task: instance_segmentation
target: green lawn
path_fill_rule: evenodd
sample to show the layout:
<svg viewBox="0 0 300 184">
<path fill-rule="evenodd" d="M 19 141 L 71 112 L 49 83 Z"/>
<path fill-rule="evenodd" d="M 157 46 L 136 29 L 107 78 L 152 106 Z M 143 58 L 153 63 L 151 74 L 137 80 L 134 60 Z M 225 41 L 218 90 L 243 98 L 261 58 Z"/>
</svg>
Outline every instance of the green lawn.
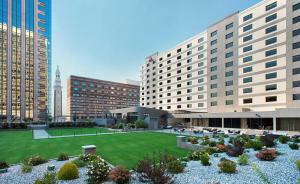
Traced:
<svg viewBox="0 0 300 184">
<path fill-rule="evenodd" d="M 59 128 L 61 129 L 56 128 L 51 129 L 53 128 L 47 130 L 48 134 L 52 136 L 72 135 L 87 134 L 93 134 L 106 133 L 113 132 L 105 128 Z"/>
<path fill-rule="evenodd" d="M 179 157 L 185 156 L 188 152 L 187 150 L 180 149 L 176 147 L 176 139 L 175 135 L 150 132 L 140 132 L 123 134 L 101 135 L 95 136 L 75 137 L 51 139 L 33 140 L 31 131 L 0 131 L 0 161 L 3 160 L 12 163 L 18 163 L 27 156 L 34 155 L 40 155 L 46 158 L 56 158 L 59 153 L 64 152 L 70 155 L 77 155 L 81 154 L 81 145 L 88 145 L 92 144 L 97 146 L 97 154 L 104 158 L 106 160 L 114 165 L 123 165 L 130 169 L 136 166 L 137 161 L 143 158 L 148 154 L 151 154 L 155 152 L 162 152 L 166 151 Z"/>
</svg>

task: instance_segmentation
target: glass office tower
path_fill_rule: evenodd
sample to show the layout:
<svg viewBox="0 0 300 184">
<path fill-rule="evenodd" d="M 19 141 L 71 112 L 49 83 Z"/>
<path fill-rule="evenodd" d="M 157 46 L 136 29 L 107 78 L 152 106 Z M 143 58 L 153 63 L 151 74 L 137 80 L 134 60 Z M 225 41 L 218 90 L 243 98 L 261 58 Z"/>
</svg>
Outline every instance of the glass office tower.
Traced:
<svg viewBox="0 0 300 184">
<path fill-rule="evenodd" d="M 26 121 L 30 120 L 37 121 L 44 120 L 48 117 L 50 104 L 51 78 L 51 0 L 0 0 L 0 7 L 1 11 L 0 20 L 0 114 L 2 121 Z"/>
</svg>

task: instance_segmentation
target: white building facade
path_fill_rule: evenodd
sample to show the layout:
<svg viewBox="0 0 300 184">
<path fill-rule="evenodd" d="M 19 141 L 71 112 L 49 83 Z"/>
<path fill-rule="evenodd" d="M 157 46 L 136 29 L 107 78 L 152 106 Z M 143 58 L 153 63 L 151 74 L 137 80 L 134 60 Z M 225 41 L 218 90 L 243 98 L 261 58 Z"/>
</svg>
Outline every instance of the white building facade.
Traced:
<svg viewBox="0 0 300 184">
<path fill-rule="evenodd" d="M 54 121 L 59 121 L 61 119 L 62 115 L 62 92 L 61 77 L 60 72 L 58 66 L 55 74 L 55 78 L 54 93 Z"/>
</svg>

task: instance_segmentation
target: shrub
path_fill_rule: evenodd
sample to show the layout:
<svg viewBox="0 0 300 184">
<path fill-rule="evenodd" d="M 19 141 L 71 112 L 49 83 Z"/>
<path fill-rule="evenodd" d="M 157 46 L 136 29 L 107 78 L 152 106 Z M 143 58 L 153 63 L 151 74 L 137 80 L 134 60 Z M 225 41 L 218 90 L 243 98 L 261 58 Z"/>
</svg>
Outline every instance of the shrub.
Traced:
<svg viewBox="0 0 300 184">
<path fill-rule="evenodd" d="M 243 154 L 244 150 L 243 145 L 243 143 L 237 140 L 236 141 L 235 139 L 234 144 L 233 146 L 230 145 L 226 146 L 226 151 L 227 155 L 231 156 L 236 157 Z"/>
<path fill-rule="evenodd" d="M 257 150 L 261 150 L 262 148 L 262 142 L 261 144 L 260 140 L 249 140 L 249 141 L 245 143 L 244 147 L 247 148 L 252 148 L 257 151 Z"/>
<path fill-rule="evenodd" d="M 79 176 L 79 172 L 77 167 L 74 163 L 70 162 L 65 163 L 63 166 L 62 166 L 58 172 L 58 174 L 57 175 L 59 180 L 70 180 L 77 179 Z"/>
<path fill-rule="evenodd" d="M 297 138 L 293 139 L 293 142 L 298 143 L 300 143 L 300 138 Z"/>
<path fill-rule="evenodd" d="M 265 149 L 256 154 L 256 157 L 261 160 L 267 161 L 271 161 L 275 159 L 276 157 L 276 150 L 274 149 Z"/>
<path fill-rule="evenodd" d="M 205 151 L 206 152 L 210 155 L 211 155 L 215 153 L 219 153 L 219 150 L 218 152 L 217 148 L 212 147 L 208 147 Z"/>
<path fill-rule="evenodd" d="M 8 163 L 4 161 L 0 161 L 0 169 L 5 169 L 9 167 Z"/>
<path fill-rule="evenodd" d="M 236 141 L 241 142 L 243 145 L 250 140 L 250 137 L 247 135 L 238 135 L 233 139 L 233 143 Z"/>
<path fill-rule="evenodd" d="M 209 163 L 210 158 L 209 154 L 206 152 L 202 152 L 202 154 L 200 156 L 200 160 L 202 165 L 207 166 L 211 165 L 210 161 Z"/>
<path fill-rule="evenodd" d="M 54 172 L 46 172 L 43 177 L 44 178 L 35 180 L 34 184 L 57 184 L 58 182 L 56 177 L 56 173 Z"/>
<path fill-rule="evenodd" d="M 300 160 L 296 160 L 295 163 L 298 170 L 300 171 Z"/>
<path fill-rule="evenodd" d="M 197 144 L 198 143 L 198 139 L 195 137 L 188 137 L 188 142 L 192 143 L 193 144 Z"/>
<path fill-rule="evenodd" d="M 195 151 L 193 152 L 188 155 L 188 159 L 191 160 L 196 160 L 194 161 L 200 160 L 200 157 L 202 153 L 200 152 L 202 151 Z"/>
<path fill-rule="evenodd" d="M 154 159 L 145 158 L 147 159 L 141 160 L 139 161 L 137 165 L 137 169 L 139 180 L 142 182 L 150 182 L 154 184 L 169 184 L 173 183 L 172 178 L 172 177 L 167 174 L 166 171 L 166 166 L 161 162 L 158 163 L 158 165 Z"/>
<path fill-rule="evenodd" d="M 99 159 L 100 158 L 96 155 L 90 154 L 85 154 L 87 155 L 82 155 L 78 158 L 81 160 L 85 162 L 85 163 L 89 163 L 95 160 Z"/>
<path fill-rule="evenodd" d="M 293 143 L 289 144 L 289 147 L 294 150 L 298 150 L 299 149 L 299 145 L 296 143 Z"/>
<path fill-rule="evenodd" d="M 57 161 L 58 159 L 58 161 L 62 161 L 69 160 L 69 158 L 67 154 L 63 153 L 59 154 Z"/>
<path fill-rule="evenodd" d="M 216 142 L 214 141 L 210 141 L 209 144 L 210 147 L 215 147 L 216 146 Z"/>
<path fill-rule="evenodd" d="M 110 169 L 106 161 L 101 158 L 99 158 L 89 162 L 91 163 L 87 166 L 88 170 L 87 174 L 88 176 L 88 183 L 93 184 L 101 183 L 106 180 L 109 174 L 110 170 Z"/>
<path fill-rule="evenodd" d="M 285 144 L 289 141 L 289 137 L 285 136 L 280 136 L 278 139 L 281 144 Z"/>
<path fill-rule="evenodd" d="M 26 165 L 29 165 L 36 166 L 47 162 L 48 161 L 40 156 L 32 156 L 30 157 L 29 157 L 25 159 L 24 159 L 23 163 Z"/>
<path fill-rule="evenodd" d="M 86 165 L 86 163 L 82 160 L 78 158 L 72 161 L 72 163 L 74 163 L 77 167 L 81 168 L 79 167 L 85 167 Z"/>
<path fill-rule="evenodd" d="M 260 140 L 263 146 L 269 147 L 273 147 L 275 145 L 274 141 L 274 137 L 270 135 L 264 135 L 266 136 L 262 136 L 261 135 Z"/>
<path fill-rule="evenodd" d="M 143 120 L 136 120 L 135 122 L 136 128 L 148 128 L 148 124 Z"/>
<path fill-rule="evenodd" d="M 219 140 L 217 144 L 224 145 L 225 141 L 223 137 L 222 137 L 220 138 L 219 139 Z"/>
<path fill-rule="evenodd" d="M 167 163 L 167 170 L 171 173 L 175 174 L 183 172 L 184 168 L 184 165 L 180 162 L 182 161 L 175 159 L 177 160 L 173 160 L 173 161 Z"/>
<path fill-rule="evenodd" d="M 239 156 L 237 161 L 239 164 L 240 165 L 248 165 L 248 157 L 244 152 L 243 154 Z"/>
<path fill-rule="evenodd" d="M 125 168 L 121 166 L 118 166 L 114 168 L 109 174 L 109 178 L 112 180 L 117 184 L 125 184 L 129 183 L 131 177 L 131 173 Z"/>
<path fill-rule="evenodd" d="M 202 145 L 208 145 L 210 141 L 208 136 L 204 136 L 203 139 Z"/>
<path fill-rule="evenodd" d="M 232 161 L 225 158 L 221 158 L 220 160 L 220 164 L 219 162 L 218 166 L 221 172 L 228 173 L 235 173 L 236 171 L 236 163 Z"/>
<path fill-rule="evenodd" d="M 33 166 L 24 164 L 22 164 L 21 167 L 21 171 L 24 173 L 28 173 L 32 172 L 32 170 Z"/>
<path fill-rule="evenodd" d="M 224 148 L 226 148 L 224 144 L 217 144 L 216 146 L 216 150 L 219 152 L 223 152 L 227 149 Z"/>
</svg>

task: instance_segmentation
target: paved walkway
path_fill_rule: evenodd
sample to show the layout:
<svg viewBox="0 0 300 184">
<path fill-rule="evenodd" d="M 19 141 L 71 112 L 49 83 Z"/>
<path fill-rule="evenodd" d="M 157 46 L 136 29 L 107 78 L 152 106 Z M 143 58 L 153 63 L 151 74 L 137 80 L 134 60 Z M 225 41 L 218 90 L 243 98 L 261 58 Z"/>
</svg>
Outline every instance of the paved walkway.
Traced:
<svg viewBox="0 0 300 184">
<path fill-rule="evenodd" d="M 46 130 L 42 129 L 35 129 L 37 130 L 33 130 L 33 138 L 36 139 L 45 139 L 50 137 Z"/>
</svg>

